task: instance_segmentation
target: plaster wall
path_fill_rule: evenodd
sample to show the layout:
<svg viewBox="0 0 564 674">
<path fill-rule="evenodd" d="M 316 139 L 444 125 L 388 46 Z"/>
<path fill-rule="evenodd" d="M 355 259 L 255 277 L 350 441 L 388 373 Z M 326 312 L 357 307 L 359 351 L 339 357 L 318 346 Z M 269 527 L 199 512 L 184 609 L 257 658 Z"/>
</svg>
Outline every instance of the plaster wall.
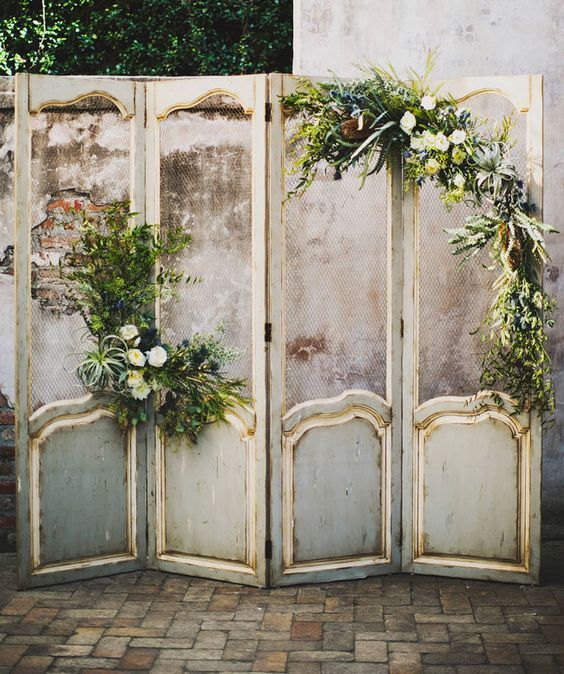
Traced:
<svg viewBox="0 0 564 674">
<path fill-rule="evenodd" d="M 553 361 L 557 398 L 556 424 L 544 435 L 543 490 L 543 531 L 545 539 L 564 536 L 564 291 L 564 162 L 562 158 L 562 139 L 564 135 L 564 6 L 560 0 L 453 0 L 449 2 L 428 0 L 294 0 L 294 73 L 305 75 L 326 75 L 330 70 L 341 76 L 358 76 L 357 64 L 375 63 L 382 64 L 392 63 L 396 69 L 422 66 L 426 49 L 438 46 L 440 54 L 434 77 L 438 79 L 468 76 L 541 73 L 544 77 L 545 132 L 545 176 L 544 219 L 563 233 L 549 237 L 548 245 L 551 259 L 545 270 L 545 287 L 561 304 L 556 316 L 557 326 L 551 333 L 550 350 Z"/>
</svg>

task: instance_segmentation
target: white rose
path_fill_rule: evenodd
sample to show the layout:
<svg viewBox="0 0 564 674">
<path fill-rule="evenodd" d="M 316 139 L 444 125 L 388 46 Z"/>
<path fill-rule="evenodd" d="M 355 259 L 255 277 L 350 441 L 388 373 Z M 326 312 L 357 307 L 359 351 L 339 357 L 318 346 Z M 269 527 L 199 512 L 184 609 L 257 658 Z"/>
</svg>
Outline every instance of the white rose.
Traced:
<svg viewBox="0 0 564 674">
<path fill-rule="evenodd" d="M 426 162 L 425 167 L 427 173 L 431 175 L 435 174 L 439 171 L 441 167 L 439 163 L 436 159 L 432 158 Z"/>
<path fill-rule="evenodd" d="M 148 361 L 151 366 L 156 367 L 162 367 L 167 359 L 167 352 L 163 347 L 159 346 L 154 346 L 148 353 Z"/>
<path fill-rule="evenodd" d="M 435 140 L 435 144 L 437 149 L 444 152 L 448 150 L 450 144 L 448 139 L 443 133 L 439 132 L 436 136 Z"/>
<path fill-rule="evenodd" d="M 130 349 L 127 353 L 127 357 L 129 362 L 134 365 L 138 367 L 142 367 L 145 363 L 146 359 L 144 354 L 138 349 Z"/>
<path fill-rule="evenodd" d="M 420 150 L 424 149 L 423 137 L 419 136 L 412 135 L 410 141 L 410 147 L 415 150 Z"/>
<path fill-rule="evenodd" d="M 464 130 L 458 129 L 454 131 L 453 131 L 449 137 L 449 139 L 454 145 L 458 145 L 462 143 L 466 140 L 466 133 Z"/>
<path fill-rule="evenodd" d="M 416 119 L 414 115 L 410 112 L 406 111 L 402 117 L 400 121 L 400 126 L 402 130 L 406 133 L 410 134 L 412 130 L 416 125 Z"/>
<path fill-rule="evenodd" d="M 453 181 L 454 185 L 459 188 L 463 188 L 465 185 L 465 178 L 463 174 L 459 173 L 454 177 Z"/>
<path fill-rule="evenodd" d="M 435 142 L 436 138 L 434 134 L 428 130 L 425 130 L 422 136 L 422 141 L 424 149 L 434 149 L 436 146 Z"/>
<path fill-rule="evenodd" d="M 134 325 L 128 324 L 120 328 L 119 335 L 123 340 L 128 341 L 138 336 L 139 334 L 138 328 Z"/>
<path fill-rule="evenodd" d="M 140 386 L 145 383 L 142 373 L 134 370 L 129 372 L 128 375 L 127 383 L 130 388 L 136 388 Z"/>
<path fill-rule="evenodd" d="M 421 100 L 421 106 L 426 110 L 433 110 L 436 106 L 436 101 L 435 97 L 429 95 L 425 95 Z"/>
<path fill-rule="evenodd" d="M 131 389 L 131 396 L 135 399 L 139 400 L 143 400 L 147 398 L 151 391 L 151 389 L 147 383 L 144 382 L 139 386 Z"/>
</svg>

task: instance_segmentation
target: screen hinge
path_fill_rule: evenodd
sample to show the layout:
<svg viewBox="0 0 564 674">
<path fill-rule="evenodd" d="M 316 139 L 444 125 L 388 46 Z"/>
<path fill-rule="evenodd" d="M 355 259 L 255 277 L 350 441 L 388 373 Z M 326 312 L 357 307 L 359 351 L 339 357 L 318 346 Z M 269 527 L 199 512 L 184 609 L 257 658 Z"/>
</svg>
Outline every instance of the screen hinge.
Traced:
<svg viewBox="0 0 564 674">
<path fill-rule="evenodd" d="M 404 320 L 402 317 L 400 320 L 400 334 L 401 338 L 404 338 Z"/>
<path fill-rule="evenodd" d="M 265 543 L 265 559 L 269 559 L 268 560 L 272 559 L 272 541 L 270 540 L 266 540 Z"/>
<path fill-rule="evenodd" d="M 265 121 L 267 122 L 271 122 L 272 120 L 272 103 L 268 102 L 266 103 L 265 104 Z"/>
<path fill-rule="evenodd" d="M 269 343 L 272 342 L 272 323 L 268 322 L 266 323 L 265 324 L 265 330 L 264 334 L 265 342 Z"/>
</svg>

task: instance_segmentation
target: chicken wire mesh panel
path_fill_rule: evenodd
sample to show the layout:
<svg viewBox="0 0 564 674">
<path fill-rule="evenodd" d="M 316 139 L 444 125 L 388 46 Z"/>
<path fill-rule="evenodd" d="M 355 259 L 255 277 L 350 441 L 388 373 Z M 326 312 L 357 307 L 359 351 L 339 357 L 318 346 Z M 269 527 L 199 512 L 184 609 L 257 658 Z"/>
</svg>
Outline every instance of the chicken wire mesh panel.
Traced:
<svg viewBox="0 0 564 674">
<path fill-rule="evenodd" d="M 225 369 L 229 375 L 248 379 L 247 394 L 251 391 L 252 359 L 252 119 L 234 99 L 225 95 L 214 94 L 192 108 L 172 112 L 160 125 L 160 216 L 162 232 L 166 235 L 167 226 L 181 224 L 193 237 L 189 248 L 177 254 L 163 258 L 163 266 L 176 268 L 200 282 L 180 285 L 178 299 L 161 303 L 161 328 L 166 338 L 176 343 L 197 333 L 213 332 L 221 325 L 223 329 L 222 339 L 228 347 L 236 350 L 237 358 Z"/>
<path fill-rule="evenodd" d="M 32 280 L 31 319 L 31 348 L 32 404 L 34 410 L 56 400 L 81 397 L 85 392 L 76 375 L 75 368 L 79 360 L 77 353 L 84 348 L 88 331 L 72 299 L 72 289 L 64 277 L 65 263 L 79 237 L 74 209 L 87 209 L 91 214 L 99 213 L 105 205 L 117 200 L 124 201 L 130 199 L 130 122 L 125 120 L 114 103 L 101 96 L 93 96 L 67 106 L 51 106 L 31 116 L 32 178 L 31 210 L 32 214 L 31 257 Z"/>
<path fill-rule="evenodd" d="M 448 243 L 449 235 L 443 230 L 462 227 L 467 217 L 478 212 L 474 208 L 461 204 L 448 211 L 439 198 L 439 189 L 427 184 L 419 191 L 419 402 L 437 397 L 451 395 L 469 395 L 478 392 L 482 359 L 488 345 L 482 341 L 479 329 L 494 296 L 492 286 L 499 271 L 486 269 L 492 262 L 487 251 L 461 265 L 461 257 L 452 255 L 452 250 Z M 525 114 L 518 113 L 508 100 L 498 94 L 480 94 L 464 103 L 478 116 L 491 120 L 483 128 L 493 125 L 494 121 L 513 114 L 514 126 L 511 135 L 516 142 L 510 153 L 511 159 L 522 176 L 526 179 L 527 159 L 527 119 Z"/>
<path fill-rule="evenodd" d="M 294 197 L 286 202 L 284 211 L 285 233 L 284 311 L 285 341 L 285 397 L 286 409 L 305 401 L 336 396 L 350 389 L 361 389 L 386 397 L 387 322 L 387 178 L 384 172 L 369 178 L 362 190 L 355 169 L 345 173 L 340 180 L 334 180 L 334 170 L 322 166 L 315 181 L 302 197 Z M 287 163 L 291 162 L 295 148 L 291 142 L 299 118 L 286 119 Z M 289 175 L 285 187 L 289 192 L 296 186 L 297 177 Z"/>
</svg>

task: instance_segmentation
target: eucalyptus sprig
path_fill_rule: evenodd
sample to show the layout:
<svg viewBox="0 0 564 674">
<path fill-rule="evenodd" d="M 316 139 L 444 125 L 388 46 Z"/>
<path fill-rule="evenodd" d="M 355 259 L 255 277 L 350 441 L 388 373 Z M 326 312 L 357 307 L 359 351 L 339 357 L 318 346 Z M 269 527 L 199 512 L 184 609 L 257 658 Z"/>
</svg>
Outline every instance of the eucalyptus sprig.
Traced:
<svg viewBox="0 0 564 674">
<path fill-rule="evenodd" d="M 285 111 L 296 116 L 297 126 L 292 141 L 295 151 L 293 171 L 301 176 L 291 195 L 301 195 L 312 183 L 321 165 L 326 164 L 334 168 L 336 179 L 345 171 L 357 167 L 362 188 L 368 176 L 383 169 L 394 153 L 402 157 L 404 178 L 407 185 L 431 182 L 439 187 L 441 199 L 447 208 L 461 202 L 481 209 L 481 213 L 470 216 L 462 228 L 448 230 L 454 254 L 467 261 L 485 248 L 489 249 L 493 266 L 498 268 L 501 277 L 494 285 L 496 297 L 483 323 L 483 337 L 488 346 L 483 359 L 482 386 L 489 388 L 498 386 L 514 398 L 517 410 L 536 409 L 545 419 L 554 412 L 554 401 L 550 363 L 546 350 L 546 329 L 552 326 L 555 304 L 542 289 L 540 282 L 541 264 L 548 259 L 544 242 L 545 234 L 556 230 L 534 218 L 535 206 L 528 201 L 524 183 L 509 157 L 511 118 L 505 118 L 491 131 L 465 107 L 459 107 L 453 98 L 440 96 L 438 88 L 432 89 L 429 80 L 436 54 L 430 52 L 423 76 L 411 71 L 403 78 L 391 67 L 387 69 L 371 66 L 363 71 L 368 76 L 360 80 L 342 80 L 338 78 L 315 84 L 305 79 L 299 81 L 296 91 L 282 98 Z"/>
</svg>

